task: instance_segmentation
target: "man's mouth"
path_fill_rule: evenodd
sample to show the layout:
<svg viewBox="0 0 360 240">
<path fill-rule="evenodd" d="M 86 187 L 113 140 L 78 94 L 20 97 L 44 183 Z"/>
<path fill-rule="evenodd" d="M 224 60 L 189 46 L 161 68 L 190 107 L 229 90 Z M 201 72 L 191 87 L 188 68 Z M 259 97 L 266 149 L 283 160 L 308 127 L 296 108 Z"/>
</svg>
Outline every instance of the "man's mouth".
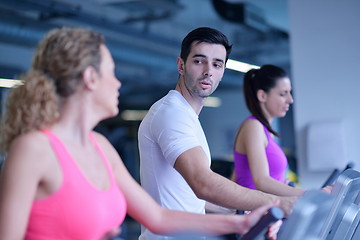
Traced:
<svg viewBox="0 0 360 240">
<path fill-rule="evenodd" d="M 199 85 L 204 89 L 212 87 L 211 86 L 211 82 L 209 81 L 203 80 L 199 82 Z"/>
</svg>

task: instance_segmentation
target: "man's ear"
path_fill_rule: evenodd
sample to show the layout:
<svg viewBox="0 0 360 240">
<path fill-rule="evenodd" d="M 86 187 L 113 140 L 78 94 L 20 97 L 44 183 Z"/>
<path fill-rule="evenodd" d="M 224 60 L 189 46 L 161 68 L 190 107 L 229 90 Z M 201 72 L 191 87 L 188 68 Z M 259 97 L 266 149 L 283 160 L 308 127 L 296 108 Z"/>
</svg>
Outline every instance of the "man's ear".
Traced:
<svg viewBox="0 0 360 240">
<path fill-rule="evenodd" d="M 259 102 L 263 103 L 266 102 L 267 98 L 267 93 L 263 90 L 261 89 L 257 91 L 257 97 L 259 101 Z"/>
<path fill-rule="evenodd" d="M 179 74 L 182 75 L 184 71 L 184 66 L 185 64 L 182 58 L 180 57 L 178 57 L 177 60 L 177 66 Z"/>
<path fill-rule="evenodd" d="M 83 75 L 84 86 L 89 89 L 91 90 L 95 89 L 98 83 L 98 74 L 96 70 L 91 66 L 88 66 L 84 71 L 82 75 Z"/>
</svg>

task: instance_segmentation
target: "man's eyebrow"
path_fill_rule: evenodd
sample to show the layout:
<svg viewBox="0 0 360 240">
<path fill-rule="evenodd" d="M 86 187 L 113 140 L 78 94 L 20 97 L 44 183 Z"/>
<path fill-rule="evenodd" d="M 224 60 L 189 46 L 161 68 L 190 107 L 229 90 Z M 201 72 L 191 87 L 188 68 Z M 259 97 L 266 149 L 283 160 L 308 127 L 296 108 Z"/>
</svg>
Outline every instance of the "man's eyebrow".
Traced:
<svg viewBox="0 0 360 240">
<path fill-rule="evenodd" d="M 193 58 L 200 57 L 204 58 L 207 58 L 205 55 L 201 54 L 196 54 L 191 57 Z"/>
<path fill-rule="evenodd" d="M 222 59 L 215 58 L 214 60 L 218 62 L 224 63 L 224 60 Z"/>
<path fill-rule="evenodd" d="M 191 57 L 193 58 L 200 57 L 208 59 L 207 58 L 205 55 L 201 54 L 196 54 Z M 222 59 L 215 58 L 214 61 L 224 63 L 224 60 Z"/>
</svg>

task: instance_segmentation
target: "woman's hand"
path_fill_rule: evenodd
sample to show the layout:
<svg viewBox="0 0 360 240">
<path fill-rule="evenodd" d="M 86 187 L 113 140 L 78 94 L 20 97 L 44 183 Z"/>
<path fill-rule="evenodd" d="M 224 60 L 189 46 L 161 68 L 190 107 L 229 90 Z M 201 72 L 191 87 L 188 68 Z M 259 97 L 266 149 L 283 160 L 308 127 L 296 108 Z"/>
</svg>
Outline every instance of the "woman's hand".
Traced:
<svg viewBox="0 0 360 240">
<path fill-rule="evenodd" d="M 330 186 L 326 186 L 320 189 L 324 192 L 330 194 L 332 190 L 334 185 L 328 185 Z"/>
<path fill-rule="evenodd" d="M 107 232 L 101 239 L 102 240 L 108 240 L 119 235 L 121 232 L 121 228 L 119 227 L 120 228 L 116 228 L 111 231 Z"/>
<path fill-rule="evenodd" d="M 283 222 L 282 220 L 279 220 L 273 224 L 271 226 L 270 225 L 266 234 L 266 237 L 270 239 L 271 240 L 276 240 L 277 238 L 277 234 Z"/>
<path fill-rule="evenodd" d="M 279 204 L 279 201 L 275 201 L 274 203 L 263 206 L 251 212 L 250 214 L 244 215 L 246 217 L 245 224 L 245 230 L 243 234 L 247 232 L 259 221 L 261 217 L 267 213 L 269 209 Z M 282 220 L 280 220 L 270 225 L 266 234 L 266 238 L 267 237 L 272 240 L 276 240 L 278 231 L 279 231 L 280 227 L 282 224 Z"/>
</svg>

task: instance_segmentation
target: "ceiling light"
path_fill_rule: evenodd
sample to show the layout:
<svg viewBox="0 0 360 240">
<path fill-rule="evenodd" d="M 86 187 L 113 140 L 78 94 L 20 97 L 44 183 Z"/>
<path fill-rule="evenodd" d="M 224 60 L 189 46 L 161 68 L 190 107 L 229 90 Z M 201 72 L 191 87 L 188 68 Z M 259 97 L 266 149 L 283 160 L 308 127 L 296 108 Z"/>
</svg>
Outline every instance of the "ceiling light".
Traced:
<svg viewBox="0 0 360 240">
<path fill-rule="evenodd" d="M 255 69 L 259 68 L 259 66 L 253 65 L 246 63 L 230 59 L 229 58 L 226 64 L 226 68 L 237 71 L 245 73 L 250 70 L 255 68 Z"/>
<path fill-rule="evenodd" d="M 8 79 L 0 78 L 0 87 L 11 88 L 22 84 L 24 83 L 20 80 L 12 79 Z"/>
<path fill-rule="evenodd" d="M 250 70 L 254 68 L 259 68 L 259 66 L 254 65 L 238 61 L 230 59 L 228 59 L 226 66 L 226 68 L 237 71 L 245 73 Z M 23 83 L 22 82 L 21 80 L 14 79 L 10 79 L 0 78 L 0 87 L 12 88 Z"/>
<path fill-rule="evenodd" d="M 207 97 L 204 103 L 204 106 L 207 107 L 220 107 L 221 105 L 221 99 L 217 97 Z"/>
<path fill-rule="evenodd" d="M 121 114 L 121 118 L 126 121 L 140 121 L 144 118 L 148 111 L 149 110 L 123 110 Z"/>
</svg>

